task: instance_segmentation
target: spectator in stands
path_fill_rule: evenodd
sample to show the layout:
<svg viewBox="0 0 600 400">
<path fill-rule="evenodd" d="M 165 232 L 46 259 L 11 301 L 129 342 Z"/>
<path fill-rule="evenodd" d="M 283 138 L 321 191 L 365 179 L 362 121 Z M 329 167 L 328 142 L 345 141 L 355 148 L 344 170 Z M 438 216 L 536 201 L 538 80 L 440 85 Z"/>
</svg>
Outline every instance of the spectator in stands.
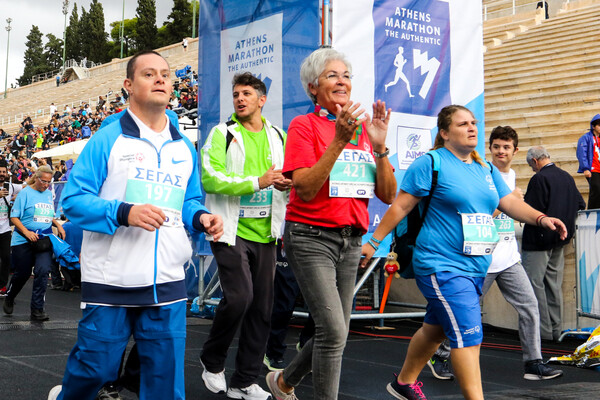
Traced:
<svg viewBox="0 0 600 400">
<path fill-rule="evenodd" d="M 11 152 L 15 158 L 26 148 L 26 144 L 24 139 L 23 137 L 23 133 L 18 133 L 17 138 L 13 141 L 11 149 Z"/>
<path fill-rule="evenodd" d="M 187 50 L 188 44 L 188 40 L 187 38 L 183 38 L 182 43 L 183 49 L 185 53 Z"/>
<path fill-rule="evenodd" d="M 536 10 L 543 9 L 544 9 L 544 11 L 545 19 L 549 19 L 549 14 L 548 3 L 545 1 L 539 1 L 536 6 Z"/>
<path fill-rule="evenodd" d="M 129 95 L 126 89 L 122 87 L 121 90 L 122 96 L 125 102 L 127 102 L 128 101 Z"/>
<path fill-rule="evenodd" d="M 97 111 L 104 109 L 106 102 L 106 101 L 103 96 L 99 96 L 98 104 L 97 107 Z"/>
<path fill-rule="evenodd" d="M 11 243 L 11 255 L 14 272 L 9 283 L 7 293 L 3 307 L 4 313 L 8 315 L 13 313 L 15 298 L 29 279 L 33 268 L 34 279 L 31 302 L 31 319 L 35 321 L 45 321 L 50 319 L 44 310 L 45 296 L 52 255 L 52 247 L 47 236 L 52 233 L 51 225 L 55 226 L 60 237 L 64 239 L 65 233 L 60 223 L 54 219 L 54 209 L 52 197 L 52 192 L 48 190 L 52 177 L 51 167 L 45 166 L 38 170 L 32 180 L 28 181 L 28 186 L 19 193 L 11 210 L 11 221 L 15 227 L 15 232 L 12 236 Z"/>
<path fill-rule="evenodd" d="M 23 131 L 26 131 L 34 128 L 32 120 L 30 116 L 26 116 L 24 120 L 20 124 L 23 129 Z"/>
<path fill-rule="evenodd" d="M 541 338 L 547 340 L 558 340 L 561 334 L 562 326 L 562 289 L 564 266 L 564 247 L 570 240 L 574 233 L 576 215 L 578 210 L 585 209 L 585 203 L 571 175 L 554 164 L 545 148 L 541 146 L 534 146 L 528 150 L 526 157 L 527 162 L 535 173 L 528 185 L 524 198 L 525 202 L 543 213 L 544 220 L 546 214 L 564 221 L 568 234 L 564 237 L 555 232 L 549 232 L 540 226 L 540 219 L 534 224 L 528 224 L 524 226 L 522 241 L 522 253 L 523 265 L 532 284 L 537 299 L 540 316 L 540 324 Z"/>
<path fill-rule="evenodd" d="M 56 114 L 57 110 L 57 107 L 53 104 L 55 103 L 51 103 L 51 105 L 49 107 L 49 112 L 51 117 L 52 117 Z"/>
<path fill-rule="evenodd" d="M 600 208 L 600 114 L 596 114 L 592 119 L 590 123 L 590 130 L 579 138 L 576 152 L 579 163 L 578 173 L 583 173 L 588 182 L 589 186 L 588 209 L 596 209 Z"/>
</svg>

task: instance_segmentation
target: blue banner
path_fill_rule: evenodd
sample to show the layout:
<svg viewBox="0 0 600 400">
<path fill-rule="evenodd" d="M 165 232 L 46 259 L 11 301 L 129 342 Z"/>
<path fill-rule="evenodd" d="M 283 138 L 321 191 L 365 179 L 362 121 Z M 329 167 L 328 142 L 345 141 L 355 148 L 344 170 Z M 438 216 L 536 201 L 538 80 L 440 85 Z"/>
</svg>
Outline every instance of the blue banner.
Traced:
<svg viewBox="0 0 600 400">
<path fill-rule="evenodd" d="M 228 120 L 233 111 L 231 80 L 236 73 L 248 71 L 263 80 L 267 88 L 267 101 L 262 111 L 263 116 L 286 131 L 294 116 L 307 113 L 312 106 L 301 85 L 299 71 L 302 60 L 319 46 L 319 0 L 292 1 L 258 0 L 241 1 L 235 0 L 202 0 L 200 4 L 199 23 L 199 55 L 198 59 L 199 91 L 200 140 L 198 148 L 202 147 L 211 129 L 219 123 Z M 202 236 L 195 249 L 201 254 L 211 254 L 208 244 Z"/>
<path fill-rule="evenodd" d="M 364 0 L 346 4 L 333 10 L 332 23 L 333 47 L 344 53 L 351 63 L 353 75 L 352 100 L 360 103 L 368 109 L 374 101 L 383 100 L 392 111 L 386 143 L 390 151 L 390 160 L 395 169 L 395 175 L 399 184 L 411 163 L 430 149 L 437 132 L 437 114 L 445 106 L 452 104 L 464 105 L 472 111 L 478 121 L 479 142 L 476 150 L 483 155 L 485 147 L 484 123 L 483 70 L 481 2 L 470 0 Z M 371 200 L 369 207 L 371 218 L 369 232 L 373 231 L 377 226 L 386 206 Z M 383 256 L 388 251 L 381 246 L 376 255 Z"/>
<path fill-rule="evenodd" d="M 293 1 L 258 0 L 241 2 L 236 0 L 202 0 L 199 17 L 199 85 L 201 92 L 199 107 L 202 122 L 201 135 L 203 143 L 211 129 L 220 122 L 228 119 L 233 111 L 231 89 L 231 79 L 235 73 L 249 71 L 264 81 L 268 89 L 267 102 L 263 109 L 263 115 L 276 125 L 286 129 L 295 116 L 308 112 L 312 104 L 304 92 L 300 82 L 299 71 L 302 60 L 319 46 L 319 4 L 317 0 Z"/>
</svg>

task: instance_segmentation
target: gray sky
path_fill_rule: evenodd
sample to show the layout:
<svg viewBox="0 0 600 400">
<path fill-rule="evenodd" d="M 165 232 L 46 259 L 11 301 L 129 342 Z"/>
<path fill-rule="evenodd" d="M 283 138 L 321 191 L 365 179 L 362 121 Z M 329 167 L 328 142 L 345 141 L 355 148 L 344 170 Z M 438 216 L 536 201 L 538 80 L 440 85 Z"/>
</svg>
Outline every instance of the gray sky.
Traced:
<svg viewBox="0 0 600 400">
<path fill-rule="evenodd" d="M 3 93 L 7 59 L 7 41 L 6 20 L 9 16 L 12 20 L 11 25 L 8 64 L 8 88 L 11 83 L 16 83 L 16 79 L 21 76 L 24 68 L 23 59 L 25 48 L 26 37 L 30 32 L 32 25 L 37 25 L 43 35 L 51 33 L 62 39 L 64 24 L 64 16 L 62 12 L 63 0 L 0 0 L 0 91 Z M 125 19 L 134 18 L 137 5 L 137 0 L 98 0 L 103 6 L 105 18 L 106 32 L 109 33 L 109 24 L 114 21 L 121 20 L 123 11 L 123 1 L 125 5 Z M 173 7 L 173 0 L 156 0 L 157 16 L 157 25 L 161 27 Z M 78 13 L 81 18 L 81 6 L 88 11 L 91 0 L 75 0 L 78 7 Z M 69 11 L 67 15 L 67 24 L 73 8 L 74 0 L 69 0 Z M 42 41 L 46 42 L 45 35 Z"/>
</svg>

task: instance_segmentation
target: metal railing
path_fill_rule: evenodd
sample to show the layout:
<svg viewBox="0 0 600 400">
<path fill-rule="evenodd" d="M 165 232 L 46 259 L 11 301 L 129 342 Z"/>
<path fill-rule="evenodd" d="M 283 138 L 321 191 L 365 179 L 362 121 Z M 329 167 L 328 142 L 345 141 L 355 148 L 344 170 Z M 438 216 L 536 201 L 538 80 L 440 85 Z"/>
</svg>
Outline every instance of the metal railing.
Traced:
<svg viewBox="0 0 600 400">
<path fill-rule="evenodd" d="M 102 64 L 97 64 L 84 58 L 84 59 L 78 62 L 78 61 L 74 59 L 68 60 L 65 63 L 65 69 L 70 68 L 79 67 L 87 69 L 95 67 Z M 48 72 L 36 75 L 32 77 L 31 83 L 33 83 L 55 78 L 59 74 L 63 74 L 64 72 L 62 68 Z M 87 73 L 86 76 L 90 76 Z"/>
<path fill-rule="evenodd" d="M 483 20 L 486 21 L 491 19 L 513 15 L 529 11 L 536 10 L 537 6 L 540 1 L 532 1 L 522 4 L 517 4 L 522 2 L 521 1 L 513 0 L 501 0 L 493 2 L 489 2 L 483 5 Z M 548 13 L 550 17 L 556 16 L 564 4 L 569 2 L 569 0 L 546 0 L 541 3 L 545 6 L 546 2 L 548 6 Z M 502 9 L 496 10 L 492 10 L 497 7 L 502 7 Z"/>
<path fill-rule="evenodd" d="M 20 123 L 28 116 L 32 119 L 32 122 L 38 121 L 43 118 L 50 115 L 50 107 L 46 107 L 28 112 L 24 112 L 0 118 L 0 127 L 6 125 Z M 82 105 L 89 104 L 94 111 L 99 102 L 99 97 L 103 96 L 107 104 L 110 104 L 116 97 L 111 90 L 107 93 L 88 98 L 87 101 L 83 100 L 78 100 L 66 103 L 71 109 L 75 109 Z M 61 111 L 56 110 L 58 114 L 64 113 L 64 109 Z M 120 95 L 120 91 L 116 94 Z M 56 106 L 63 106 L 61 104 Z"/>
</svg>

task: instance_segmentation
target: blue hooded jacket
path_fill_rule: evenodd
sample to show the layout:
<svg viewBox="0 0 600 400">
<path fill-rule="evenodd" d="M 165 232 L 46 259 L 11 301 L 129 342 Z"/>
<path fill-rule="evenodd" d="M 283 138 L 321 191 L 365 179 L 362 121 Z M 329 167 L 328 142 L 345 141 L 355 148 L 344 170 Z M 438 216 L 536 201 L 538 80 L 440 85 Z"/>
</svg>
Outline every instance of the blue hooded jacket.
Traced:
<svg viewBox="0 0 600 400">
<path fill-rule="evenodd" d="M 594 143 L 593 124 L 596 121 L 600 120 L 600 114 L 596 114 L 590 122 L 590 130 L 582 136 L 580 138 L 578 141 L 576 153 L 579 164 L 578 173 L 582 173 L 587 170 L 591 171 L 594 153 L 594 149 L 595 145 Z"/>
</svg>

